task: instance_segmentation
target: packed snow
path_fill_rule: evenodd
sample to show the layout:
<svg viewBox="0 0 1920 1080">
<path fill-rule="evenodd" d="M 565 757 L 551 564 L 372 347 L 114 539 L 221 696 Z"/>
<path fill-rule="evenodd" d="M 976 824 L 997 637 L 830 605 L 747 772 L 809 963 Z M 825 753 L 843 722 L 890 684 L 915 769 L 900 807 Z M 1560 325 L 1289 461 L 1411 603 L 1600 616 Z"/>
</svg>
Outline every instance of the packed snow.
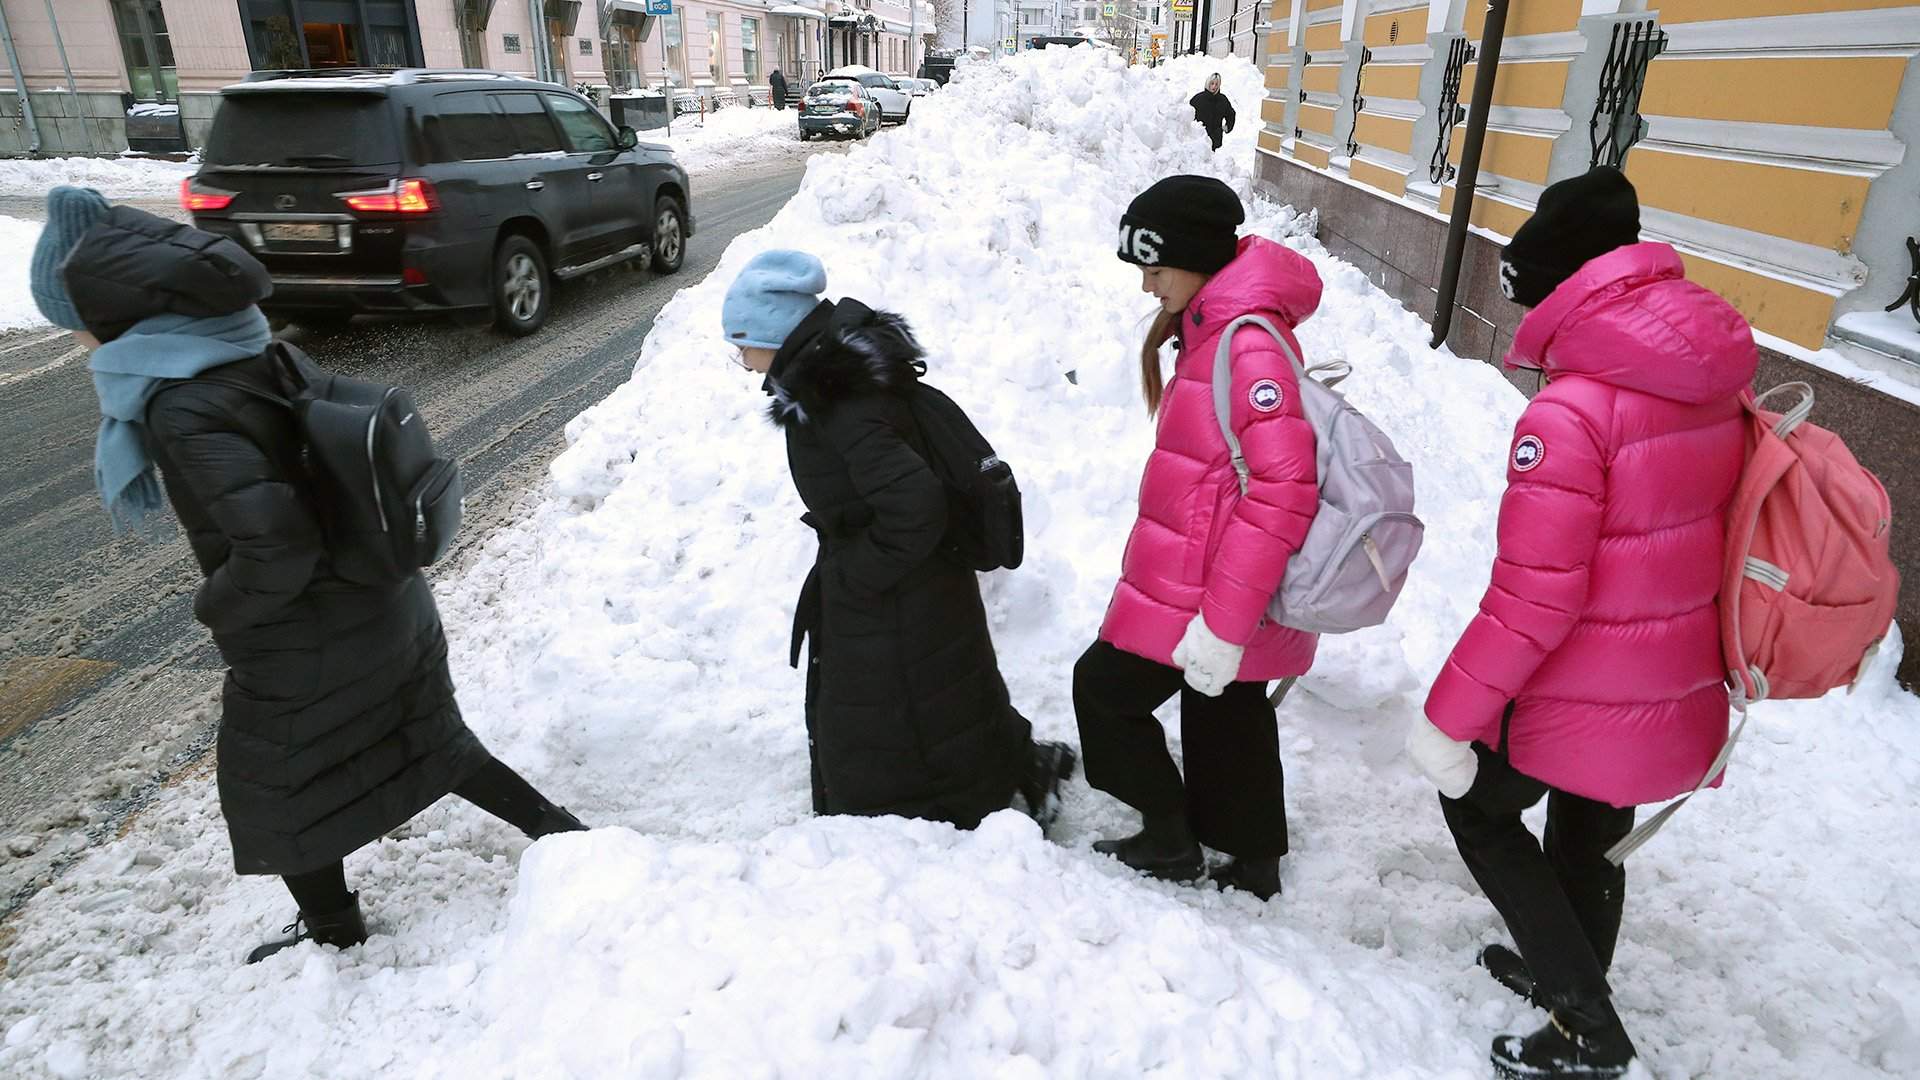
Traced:
<svg viewBox="0 0 1920 1080">
<path fill-rule="evenodd" d="M 692 173 L 735 168 L 786 157 L 806 155 L 810 151 L 799 141 L 797 113 L 791 108 L 780 110 L 764 107 L 746 107 L 743 103 L 706 114 L 686 114 L 673 119 L 670 135 L 665 128 L 640 132 L 642 142 L 670 146 L 682 167 Z"/>
<path fill-rule="evenodd" d="M 30 255 L 38 241 L 42 228 L 41 223 L 0 216 L 0 248 L 18 253 L 17 257 L 0 263 L 0 332 L 48 326 L 32 300 L 30 286 Z"/>
<path fill-rule="evenodd" d="M 0 1008 L 0 1073 L 12 1077 L 602 1077 L 1484 1077 L 1489 1038 L 1542 1020 L 1472 966 L 1477 947 L 1504 934 L 1450 845 L 1432 789 L 1400 754 L 1401 735 L 1487 580 L 1509 431 L 1525 402 L 1489 365 L 1426 349 L 1427 327 L 1312 240 L 1313 217 L 1252 197 L 1252 119 L 1215 156 L 1184 102 L 1215 67 L 1249 119 L 1263 91 L 1251 64 L 1202 58 L 1131 70 L 1102 50 L 1050 50 L 965 68 L 906 125 L 844 155 L 816 155 L 796 199 L 663 310 L 625 386 L 572 422 L 545 501 L 525 520 L 492 536 L 475 566 L 438 586 L 468 718 L 495 751 L 600 829 L 529 844 L 453 799 L 347 861 L 376 936 L 346 953 L 306 945 L 249 968 L 238 960 L 293 910 L 277 880 L 233 877 L 207 766 L 15 917 Z M 1177 171 L 1219 175 L 1251 201 L 1247 230 L 1283 240 L 1317 263 L 1327 295 L 1299 335 L 1310 358 L 1352 361 L 1348 392 L 1416 465 L 1430 539 L 1388 627 L 1332 640 L 1280 712 L 1293 848 L 1276 901 L 1141 880 L 1087 845 L 1132 828 L 1132 813 L 1076 780 L 1052 842 L 1012 811 L 967 834 L 922 821 L 810 818 L 800 675 L 786 665 L 791 606 L 813 549 L 758 387 L 719 336 L 719 302 L 733 274 L 758 250 L 802 246 L 826 260 L 831 290 L 903 312 L 930 350 L 931 378 L 961 401 L 1017 471 L 1027 500 L 1027 564 L 982 580 L 1012 695 L 1043 737 L 1074 739 L 1069 669 L 1094 634 L 1114 580 L 1152 430 L 1137 391 L 1137 342 L 1152 312 L 1135 271 L 1112 257 L 1115 222 L 1133 193 Z M 1909 852 L 1920 780 L 1920 702 L 1894 688 L 1888 653 L 1851 696 L 1762 709 L 1723 789 L 1701 796 L 1635 858 L 1614 985 L 1651 1077 L 1897 1077 L 1920 1071 L 1920 872 Z"/>
<path fill-rule="evenodd" d="M 183 178 L 191 175 L 199 168 L 196 162 L 125 156 L 112 158 L 72 157 L 36 159 L 14 158 L 0 159 L 0 197 L 39 197 L 55 186 L 66 185 L 94 188 L 110 199 L 161 199 L 175 196 Z"/>
</svg>

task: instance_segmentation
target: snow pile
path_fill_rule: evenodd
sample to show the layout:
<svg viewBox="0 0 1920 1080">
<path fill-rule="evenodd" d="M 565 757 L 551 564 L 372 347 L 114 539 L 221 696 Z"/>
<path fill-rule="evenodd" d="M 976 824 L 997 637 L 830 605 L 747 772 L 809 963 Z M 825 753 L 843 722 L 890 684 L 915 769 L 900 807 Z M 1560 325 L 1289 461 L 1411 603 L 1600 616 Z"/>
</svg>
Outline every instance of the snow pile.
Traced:
<svg viewBox="0 0 1920 1080">
<path fill-rule="evenodd" d="M 160 199 L 174 196 L 182 179 L 193 174 L 198 168 L 197 163 L 131 157 L 109 158 L 68 157 L 44 159 L 0 159 L 0 196 L 25 197 L 42 196 L 54 186 L 67 185 L 94 188 L 110 199 Z"/>
<path fill-rule="evenodd" d="M 41 223 L 0 216 L 0 249 L 16 252 L 16 257 L 0 265 L 0 332 L 39 327 L 48 325 L 33 302 L 30 287 L 30 255 L 37 242 L 43 227 Z"/>
<path fill-rule="evenodd" d="M 1138 339 L 1152 311 L 1135 271 L 1112 257 L 1116 220 L 1132 194 L 1169 172 L 1210 172 L 1250 195 L 1251 117 L 1235 134 L 1240 152 L 1212 154 L 1185 101 L 1216 66 L 1238 103 L 1260 79 L 1249 64 L 1203 59 L 1129 71 L 1107 52 L 1076 48 L 969 66 L 904 126 L 844 155 L 817 155 L 795 200 L 663 310 L 627 384 L 571 424 L 546 504 L 489 540 L 475 568 L 440 589 L 467 715 L 498 754 L 603 830 L 526 845 L 454 799 L 348 861 L 377 936 L 346 954 L 304 947 L 250 969 L 235 960 L 291 911 L 276 881 L 233 880 L 209 782 L 191 785 L 31 903 L 16 921 L 0 1015 L 0 1075 L 765 1077 L 1483 1077 L 1488 1037 L 1541 1019 L 1472 967 L 1476 948 L 1503 935 L 1448 840 L 1432 790 L 1401 758 L 1400 735 L 1487 580 L 1506 445 L 1523 399 L 1488 366 L 1426 349 L 1424 324 L 1321 249 L 1290 209 L 1253 202 L 1248 225 L 1313 257 L 1327 284 L 1322 308 L 1299 332 L 1309 358 L 1353 361 L 1347 389 L 1416 466 L 1430 539 L 1390 627 L 1330 641 L 1280 717 L 1293 848 L 1276 903 L 1138 880 L 1085 845 L 1131 827 L 1133 815 L 1076 781 L 1052 844 L 1015 815 L 995 816 L 974 834 L 900 820 L 809 820 L 800 674 L 787 668 L 787 623 L 812 548 L 756 378 L 738 370 L 718 330 L 723 290 L 751 254 L 776 245 L 811 249 L 827 262 L 831 290 L 903 312 L 930 349 L 931 378 L 962 402 L 1018 472 L 1027 500 L 1028 564 L 983 580 L 1012 694 L 1043 736 L 1073 738 L 1069 670 L 1095 632 L 1112 586 L 1152 430 L 1136 388 Z M 1632 896 L 1613 978 L 1630 1028 L 1656 1075 L 1879 1077 L 1920 1069 L 1920 867 L 1907 857 L 1920 782 L 1920 703 L 1894 689 L 1884 655 L 1855 696 L 1764 711 L 1726 789 L 1703 796 L 1632 861 Z"/>
<path fill-rule="evenodd" d="M 639 133 L 642 142 L 670 146 L 681 166 L 691 173 L 700 173 L 723 167 L 736 167 L 789 156 L 803 156 L 810 151 L 799 141 L 797 113 L 791 108 L 786 110 L 738 105 L 705 115 L 689 114 L 674 118 L 670 136 L 664 128 Z"/>
</svg>

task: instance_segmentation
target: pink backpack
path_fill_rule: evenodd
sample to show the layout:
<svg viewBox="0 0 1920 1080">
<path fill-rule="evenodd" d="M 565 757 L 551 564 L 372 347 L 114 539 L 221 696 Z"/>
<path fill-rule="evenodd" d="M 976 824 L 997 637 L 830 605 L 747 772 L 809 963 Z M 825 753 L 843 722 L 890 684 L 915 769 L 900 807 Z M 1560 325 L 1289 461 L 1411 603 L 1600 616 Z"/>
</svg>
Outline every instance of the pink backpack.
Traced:
<svg viewBox="0 0 1920 1080">
<path fill-rule="evenodd" d="M 1764 700 L 1816 698 L 1854 682 L 1889 629 L 1896 606 L 1900 578 L 1890 556 L 1891 502 L 1878 479 L 1859 464 L 1838 436 L 1808 422 L 1815 396 L 1807 383 L 1786 383 L 1756 398 L 1746 395 L 1747 460 L 1728 515 L 1728 543 L 1719 600 L 1723 650 L 1733 702 L 1742 718 L 1694 793 L 1720 775 L 1745 725 L 1747 706 Z M 1657 830 L 1692 793 L 1659 811 L 1607 853 L 1616 864 Z M 1800 400 L 1782 415 L 1764 410 L 1766 400 L 1791 391 Z"/>
</svg>

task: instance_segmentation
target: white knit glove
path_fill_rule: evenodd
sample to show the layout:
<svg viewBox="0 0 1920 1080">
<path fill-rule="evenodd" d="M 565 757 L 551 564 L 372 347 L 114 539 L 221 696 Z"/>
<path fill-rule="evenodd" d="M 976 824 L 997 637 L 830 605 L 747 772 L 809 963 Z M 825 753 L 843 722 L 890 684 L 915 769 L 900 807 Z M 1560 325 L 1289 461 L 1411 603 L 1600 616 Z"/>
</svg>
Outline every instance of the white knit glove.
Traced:
<svg viewBox="0 0 1920 1080">
<path fill-rule="evenodd" d="M 1244 646 L 1232 644 L 1221 639 L 1211 631 L 1200 614 L 1195 614 L 1172 654 L 1173 664 L 1183 670 L 1188 685 L 1205 696 L 1218 697 L 1237 675 L 1244 652 Z"/>
<path fill-rule="evenodd" d="M 1443 795 L 1451 799 L 1458 799 L 1467 794 L 1477 774 L 1477 757 L 1470 743 L 1456 740 L 1436 727 L 1423 715 L 1418 715 L 1412 723 L 1407 734 L 1406 748 L 1415 765 L 1429 778 Z"/>
</svg>

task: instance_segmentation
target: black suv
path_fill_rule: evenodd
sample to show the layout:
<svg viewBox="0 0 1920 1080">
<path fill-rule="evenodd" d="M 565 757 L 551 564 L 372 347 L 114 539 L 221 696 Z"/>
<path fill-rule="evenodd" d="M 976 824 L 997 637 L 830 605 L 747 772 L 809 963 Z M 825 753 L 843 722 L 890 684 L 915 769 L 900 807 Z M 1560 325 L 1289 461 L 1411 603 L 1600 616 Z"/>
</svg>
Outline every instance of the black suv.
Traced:
<svg viewBox="0 0 1920 1080">
<path fill-rule="evenodd" d="M 662 274 L 679 270 L 693 228 L 687 175 L 666 147 L 642 144 L 630 128 L 614 129 L 583 97 L 556 86 L 484 71 L 334 70 L 260 73 L 224 90 L 198 174 L 183 182 L 181 200 L 199 228 L 236 239 L 262 260 L 274 280 L 274 295 L 262 306 L 271 314 L 309 323 L 341 321 L 356 313 L 445 310 L 486 313 L 507 333 L 528 335 L 547 321 L 554 283 L 624 261 L 641 260 Z"/>
</svg>

